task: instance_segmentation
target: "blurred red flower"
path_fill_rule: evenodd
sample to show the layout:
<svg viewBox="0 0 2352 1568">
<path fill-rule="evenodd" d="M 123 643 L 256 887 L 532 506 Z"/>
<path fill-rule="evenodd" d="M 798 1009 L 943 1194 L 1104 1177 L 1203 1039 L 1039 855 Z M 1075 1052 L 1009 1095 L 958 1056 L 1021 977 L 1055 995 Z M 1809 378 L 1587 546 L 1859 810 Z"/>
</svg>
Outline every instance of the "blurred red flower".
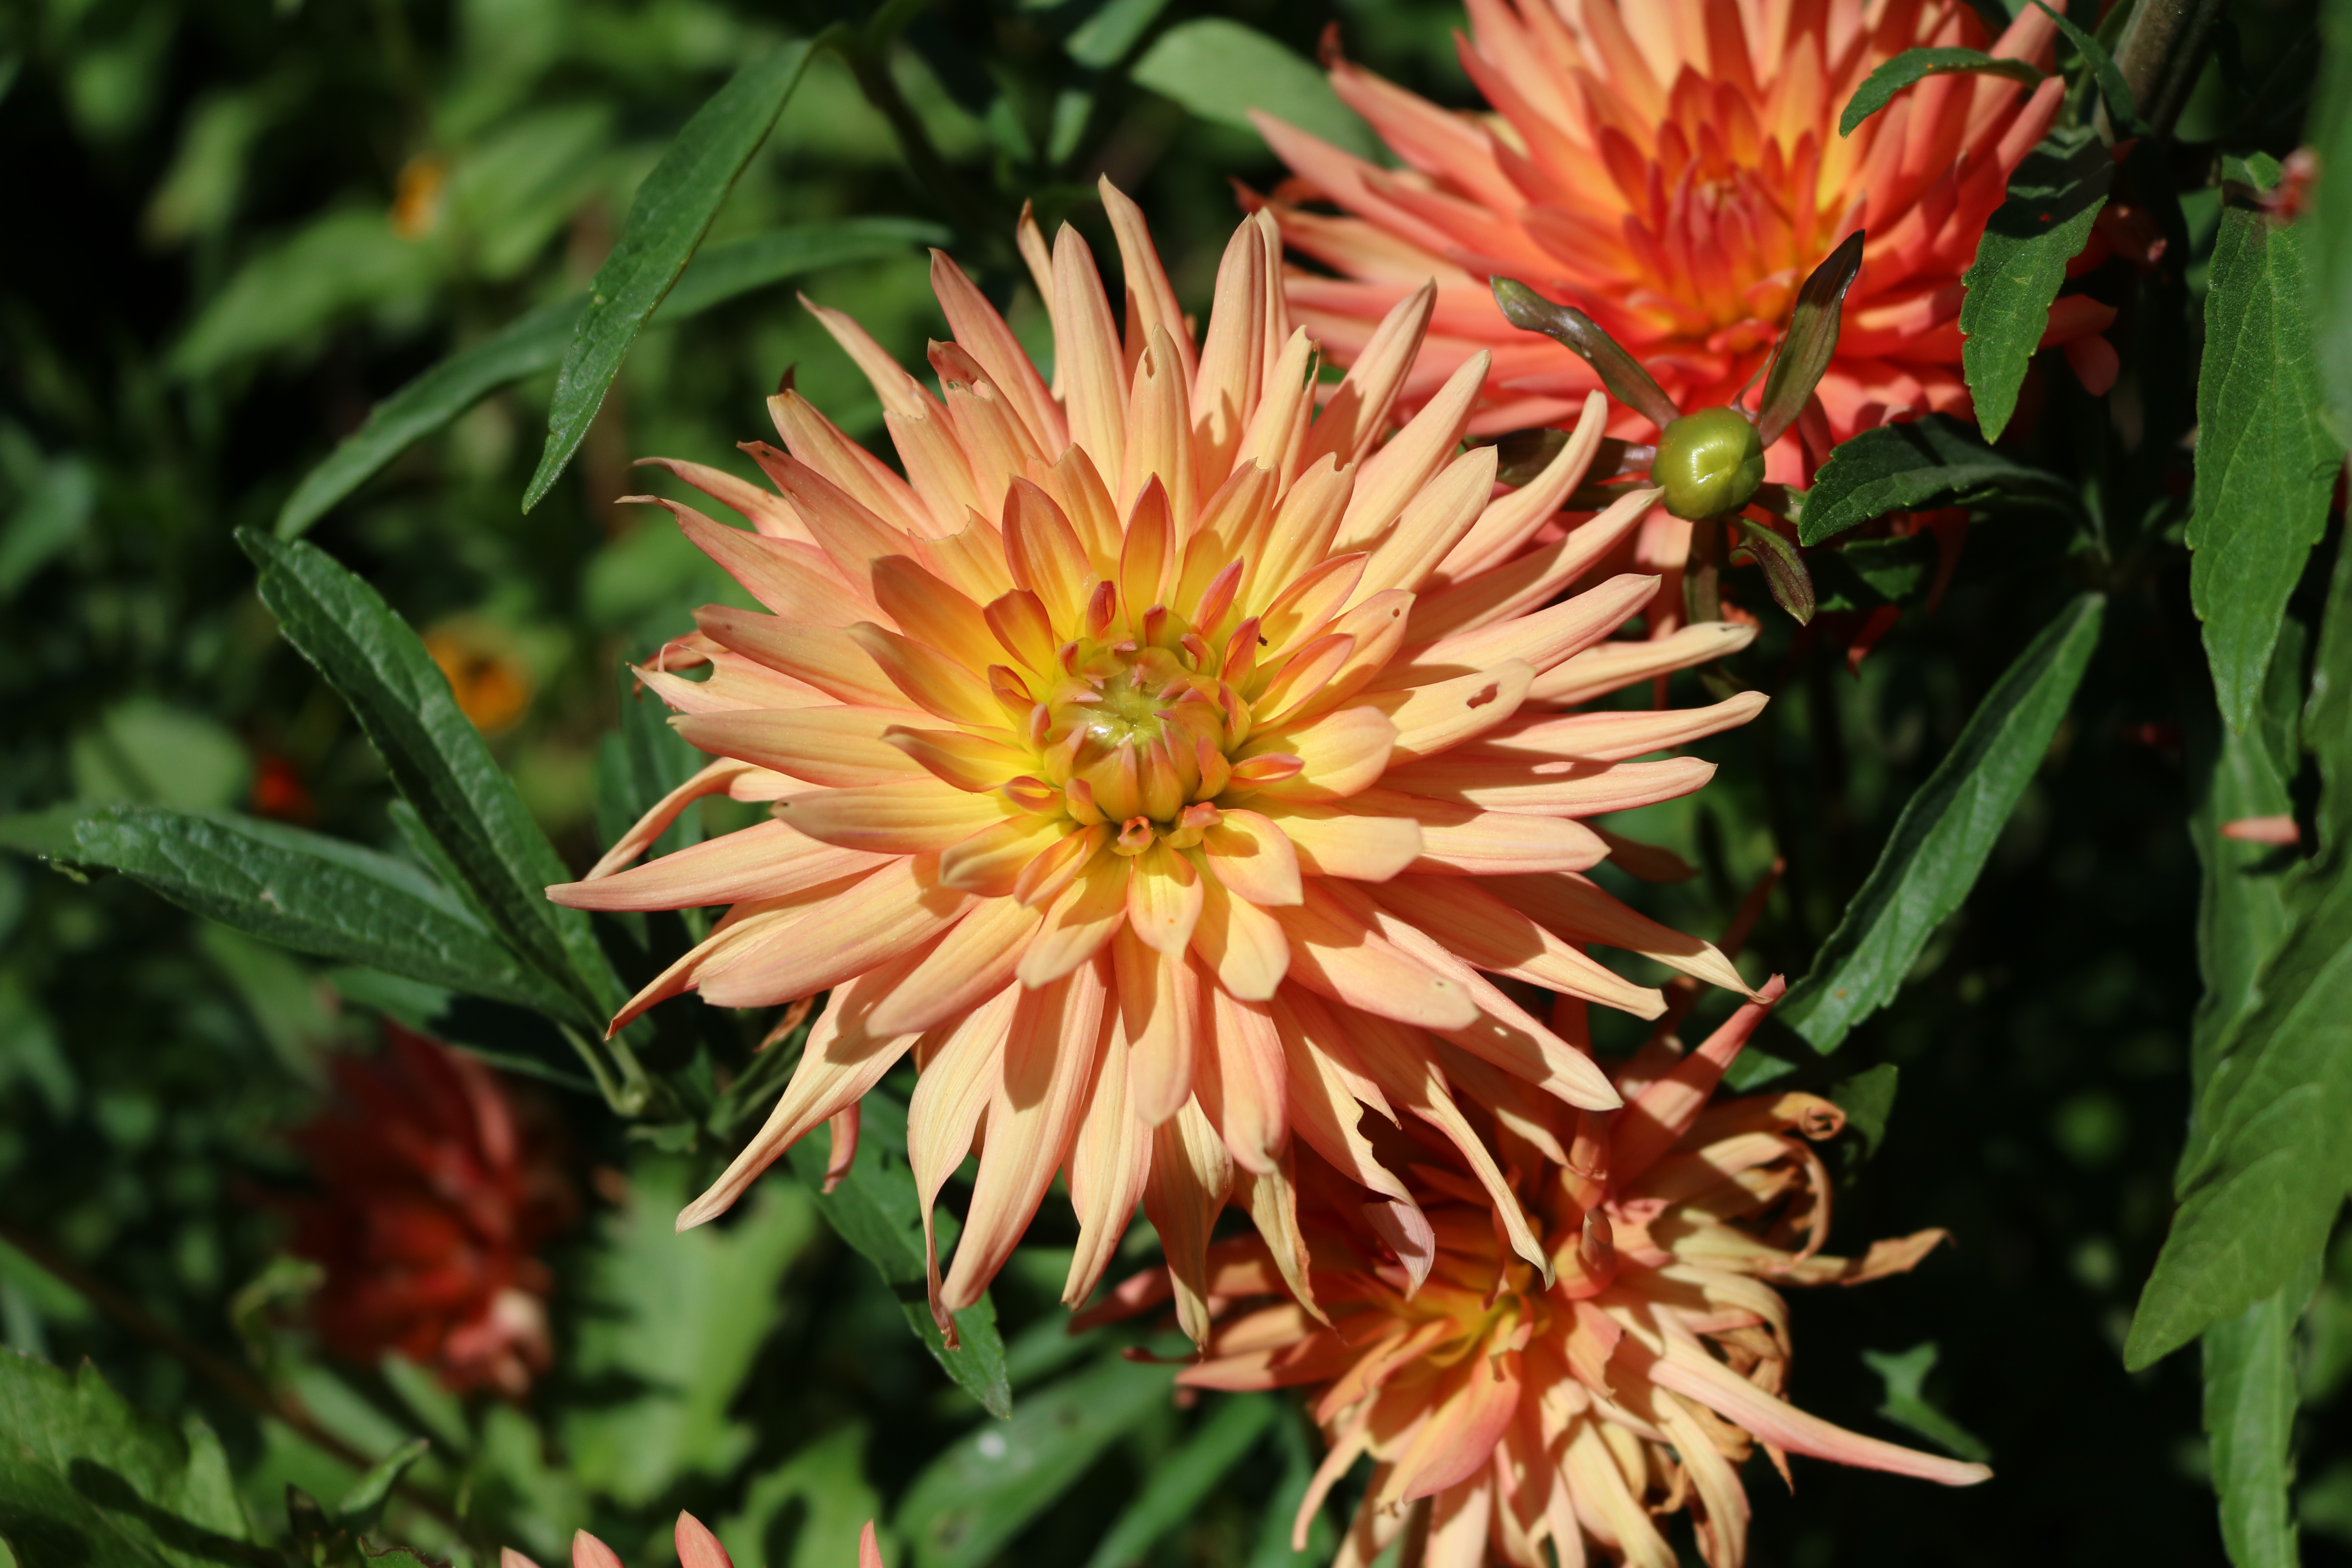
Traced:
<svg viewBox="0 0 2352 1568">
<path fill-rule="evenodd" d="M 289 1205 L 297 1221 L 293 1252 L 323 1266 L 326 1279 L 312 1305 L 316 1327 L 332 1351 L 363 1363 L 390 1350 L 434 1369 L 453 1390 L 488 1388 L 519 1396 L 551 1359 L 544 1302 L 553 1280 L 535 1252 L 575 1218 L 578 1200 L 559 1163 L 551 1127 L 513 1098 L 487 1067 L 431 1040 L 387 1023 L 386 1052 L 373 1059 L 345 1058 L 334 1065 L 338 1100 L 291 1136 L 317 1179 L 319 1193 Z"/>
</svg>

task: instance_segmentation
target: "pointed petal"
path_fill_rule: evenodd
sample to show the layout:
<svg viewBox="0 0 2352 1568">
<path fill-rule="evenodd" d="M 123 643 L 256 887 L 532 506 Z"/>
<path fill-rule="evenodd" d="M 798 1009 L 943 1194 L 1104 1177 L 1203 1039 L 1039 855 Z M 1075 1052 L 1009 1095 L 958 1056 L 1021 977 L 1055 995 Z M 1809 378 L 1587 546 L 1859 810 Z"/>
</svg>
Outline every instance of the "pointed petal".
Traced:
<svg viewBox="0 0 2352 1568">
<path fill-rule="evenodd" d="M 1130 1041 L 1129 1061 L 1129 1086 L 1136 1114 L 1148 1125 L 1158 1126 L 1178 1112 L 1192 1094 L 1202 1003 L 1197 973 L 1182 953 L 1158 952 L 1145 943 L 1130 923 L 1115 935 L 1113 952 L 1123 1035 Z"/>
<path fill-rule="evenodd" d="M 828 786 L 881 785 L 920 776 L 922 771 L 904 752 L 881 738 L 890 726 L 922 722 L 925 716 L 904 708 L 841 705 L 786 710 L 740 710 L 723 713 L 678 715 L 670 723 L 686 741 L 706 752 L 749 762 L 813 784 Z"/>
<path fill-rule="evenodd" d="M 569 908 L 614 910 L 646 910 L 693 908 L 784 896 L 881 866 L 887 857 L 818 842 L 781 822 L 767 822 L 691 847 L 637 868 L 590 881 L 558 885 L 546 889 L 550 900 Z"/>
</svg>

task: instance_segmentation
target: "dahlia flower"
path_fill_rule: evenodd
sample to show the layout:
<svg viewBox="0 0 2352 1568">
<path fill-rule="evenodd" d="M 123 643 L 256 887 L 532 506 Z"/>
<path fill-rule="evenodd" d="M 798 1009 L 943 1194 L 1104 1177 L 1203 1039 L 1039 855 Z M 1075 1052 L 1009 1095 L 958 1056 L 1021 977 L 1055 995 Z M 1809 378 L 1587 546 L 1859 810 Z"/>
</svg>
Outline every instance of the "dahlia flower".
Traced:
<svg viewBox="0 0 2352 1568">
<path fill-rule="evenodd" d="M 1424 313 L 1401 305 L 1318 411 L 1315 344 L 1287 320 L 1273 220 L 1245 220 L 1225 250 L 1205 331 L 1196 342 L 1134 205 L 1103 184 L 1126 279 L 1123 332 L 1084 238 L 1066 226 L 1051 247 L 1025 217 L 1019 237 L 1053 319 L 1052 384 L 964 273 L 935 253 L 932 280 L 955 341 L 931 345 L 935 395 L 843 315 L 810 305 L 875 384 L 907 478 L 864 452 L 793 391 L 770 402 L 785 449 L 750 446 L 772 490 L 684 461 L 662 466 L 745 515 L 748 532 L 665 500 L 685 531 L 772 613 L 711 607 L 640 677 L 714 762 L 553 900 L 587 910 L 731 905 L 708 938 L 625 1005 L 614 1026 L 687 990 L 721 1006 L 770 1006 L 831 991 L 773 1115 L 680 1226 L 720 1213 L 786 1146 L 831 1121 L 837 1170 L 854 1149 L 859 1098 L 909 1052 L 919 1068 L 908 1146 L 926 1208 L 975 1143 L 983 1149 L 961 1244 L 932 1300 L 941 1318 L 977 1300 L 1062 1169 L 1082 1227 L 1066 1296 L 1088 1295 L 1139 1199 L 1188 1279 L 1229 1196 L 1286 1247 L 1292 1131 L 1362 1174 L 1380 1205 L 1403 1194 L 1353 1149 L 1359 1101 L 1400 1101 L 1475 1147 L 1460 1100 L 1510 1116 L 1538 1099 L 1603 1110 L 1619 1098 L 1586 1054 L 1487 977 L 1495 974 L 1653 1017 L 1664 1001 L 1586 955 L 1584 942 L 1626 947 L 1717 984 L 1746 989 L 1721 952 L 1640 917 L 1584 878 L 1612 841 L 1581 819 L 1689 793 L 1713 772 L 1698 759 L 1632 760 L 1746 721 L 1764 700 L 1748 693 L 1696 711 L 1563 713 L 1572 704 L 1741 647 L 1748 630 L 1711 625 L 1660 643 L 1605 640 L 1653 598 L 1656 578 L 1622 574 L 1562 598 L 1656 501 L 1646 488 L 1570 526 L 1556 515 L 1601 439 L 1603 400 L 1589 398 L 1574 437 L 1538 479 L 1497 496 L 1494 448 L 1459 447 L 1487 365 L 1480 353 L 1384 441 Z M 719 791 L 773 804 L 772 821 L 625 869 L 692 797 Z M 1524 1224 L 1516 1244 L 1548 1268 Z"/>
<path fill-rule="evenodd" d="M 681 1510 L 673 1531 L 681 1568 L 733 1568 L 730 1556 L 715 1535 L 695 1516 Z M 617 1553 L 599 1538 L 583 1530 L 575 1531 L 572 1547 L 572 1568 L 625 1568 Z M 884 1568 L 874 1525 L 869 1520 L 862 1529 L 858 1549 L 858 1568 Z M 500 1568 L 539 1568 L 532 1559 L 510 1547 L 500 1553 Z"/>
<path fill-rule="evenodd" d="M 1297 175 L 1268 204 L 1292 248 L 1339 275 L 1286 274 L 1290 308 L 1342 363 L 1370 350 L 1375 324 L 1402 300 L 1421 298 L 1431 332 L 1400 399 L 1413 407 L 1477 354 L 1493 355 L 1473 431 L 1557 424 L 1572 414 L 1596 378 L 1571 353 L 1510 329 L 1486 292 L 1489 274 L 1510 276 L 1590 314 L 1640 359 L 1683 409 L 1729 404 L 1766 359 L 1801 279 L 1848 232 L 1866 227 L 1870 238 L 1835 358 L 1817 391 L 1827 421 L 1805 437 L 1816 450 L 1906 413 L 1969 412 L 1958 321 L 1964 274 L 2011 174 L 2052 123 L 2064 89 L 2054 76 L 2033 89 L 1991 74 L 1929 77 L 1843 138 L 1836 121 L 1874 68 L 1914 46 L 1989 47 L 1975 11 L 1961 0 L 1470 0 L 1471 37 L 1456 39 L 1462 64 L 1492 109 L 1483 116 L 1447 111 L 1342 60 L 1329 71 L 1334 89 L 1374 127 L 1405 166 L 1383 170 L 1265 114 L 1259 127 Z M 2063 344 L 2085 383 L 2103 392 L 2116 374 L 2115 353 L 2098 336 L 2115 311 L 2089 298 L 2069 295 L 2053 304 L 2044 343 Z M 2026 5 L 1990 52 L 2049 67 L 2055 23 Z M 1801 483 L 1803 452 L 1790 440 L 1774 453 L 1772 479 Z"/>
<path fill-rule="evenodd" d="M 1656 1519 L 1689 1509 L 1702 1557 L 1715 1568 L 1743 1563 L 1748 1508 L 1738 1468 L 1759 1444 L 1786 1478 L 1790 1453 L 1965 1486 L 1990 1471 L 1841 1429 L 1789 1404 L 1790 1321 L 1778 1285 L 1854 1284 L 1910 1269 L 1946 1236 L 1940 1229 L 1876 1243 L 1859 1259 L 1824 1254 L 1832 1185 L 1810 1143 L 1836 1134 L 1844 1118 L 1832 1102 L 1799 1092 L 1707 1102 L 1721 1072 L 1780 992 L 1778 980 L 1687 1058 L 1647 1049 L 1617 1069 L 1622 1112 L 1582 1119 L 1568 1146 L 1503 1126 L 1497 1141 L 1530 1212 L 1541 1215 L 1553 1279 L 1511 1253 L 1486 1195 L 1446 1149 L 1409 1122 L 1390 1131 L 1388 1152 L 1418 1203 L 1419 1225 L 1404 1235 L 1368 1232 L 1340 1184 L 1301 1163 L 1301 1219 L 1312 1253 L 1308 1294 L 1287 1289 L 1285 1267 L 1254 1237 L 1213 1248 L 1209 1286 L 1215 1321 L 1202 1360 L 1178 1373 L 1180 1384 L 1228 1391 L 1306 1385 L 1329 1447 L 1294 1522 L 1297 1547 L 1339 1478 L 1367 1455 L 1374 1468 L 1339 1565 L 1363 1568 L 1408 1527 L 1427 1531 L 1424 1568 L 1532 1567 L 1584 1563 L 1591 1552 L 1642 1568 L 1672 1568 L 1677 1559 Z M 1139 1312 L 1168 1296 L 1164 1273 L 1136 1275 L 1088 1316 L 1094 1321 Z"/>
<path fill-rule="evenodd" d="M 310 1306 L 320 1337 L 335 1352 L 368 1365 L 387 1349 L 435 1370 L 453 1390 L 486 1388 L 519 1397 L 551 1358 L 544 1301 L 553 1279 L 535 1252 L 572 1219 L 577 1203 L 547 1137 L 482 1063 L 389 1024 L 385 1052 L 379 1059 L 339 1058 L 332 1068 L 341 1100 L 291 1136 L 321 1190 L 287 1204 L 297 1222 L 292 1251 L 324 1267 L 324 1279 Z"/>
</svg>

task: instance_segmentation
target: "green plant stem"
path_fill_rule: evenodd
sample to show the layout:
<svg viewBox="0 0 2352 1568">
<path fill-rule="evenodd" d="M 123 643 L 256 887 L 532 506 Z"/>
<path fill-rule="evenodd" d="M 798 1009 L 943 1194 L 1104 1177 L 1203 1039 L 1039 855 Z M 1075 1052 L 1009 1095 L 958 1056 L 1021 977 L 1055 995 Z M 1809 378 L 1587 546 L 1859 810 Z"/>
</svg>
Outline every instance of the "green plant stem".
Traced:
<svg viewBox="0 0 2352 1568">
<path fill-rule="evenodd" d="M 2168 135 L 2205 62 L 2204 39 L 2219 12 L 2219 0 L 2140 0 L 2116 61 L 2147 124 L 2159 135 Z"/>
<path fill-rule="evenodd" d="M 0 1239 L 78 1293 L 120 1328 L 177 1360 L 234 1400 L 260 1415 L 278 1421 L 341 1462 L 364 1474 L 376 1462 L 320 1426 L 299 1403 L 274 1391 L 231 1361 L 182 1333 L 93 1274 L 42 1237 L 10 1222 L 0 1219 Z M 399 1496 L 452 1531 L 461 1531 L 460 1521 L 446 1501 L 404 1481 L 395 1488 Z"/>
<path fill-rule="evenodd" d="M 1686 621 L 1693 625 L 1720 620 L 1720 569 L 1725 525 L 1720 519 L 1709 518 L 1694 522 L 1684 584 Z"/>
</svg>

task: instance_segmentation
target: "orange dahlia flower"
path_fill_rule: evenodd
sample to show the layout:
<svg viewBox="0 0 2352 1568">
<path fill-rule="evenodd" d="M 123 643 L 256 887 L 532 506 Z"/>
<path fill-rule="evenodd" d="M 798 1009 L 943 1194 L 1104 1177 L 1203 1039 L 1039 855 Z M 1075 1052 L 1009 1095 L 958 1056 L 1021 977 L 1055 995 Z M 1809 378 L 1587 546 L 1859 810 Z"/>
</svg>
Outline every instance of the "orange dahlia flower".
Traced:
<svg viewBox="0 0 2352 1568">
<path fill-rule="evenodd" d="M 1492 112 L 1449 112 L 1342 60 L 1329 73 L 1338 93 L 1373 125 L 1405 166 L 1382 170 L 1266 115 L 1260 129 L 1297 175 L 1269 204 L 1290 247 L 1339 276 L 1286 275 L 1291 309 L 1343 363 L 1367 349 L 1384 312 L 1433 279 L 1433 324 L 1402 399 L 1412 407 L 1476 353 L 1492 353 L 1492 369 L 1470 428 L 1486 433 L 1560 422 L 1597 380 L 1573 353 L 1509 328 L 1487 291 L 1489 274 L 1510 276 L 1588 313 L 1643 362 L 1683 409 L 1728 404 L 1763 363 L 1805 274 L 1853 228 L 1870 234 L 1863 268 L 1845 302 L 1843 335 L 1817 394 L 1827 421 L 1806 437 L 1816 449 L 1904 414 L 1969 411 L 1958 321 L 1964 273 L 2012 172 L 2051 124 L 2064 88 L 2054 77 L 2032 90 L 2002 76 L 1947 74 L 1921 81 L 1844 138 L 1836 124 L 1845 103 L 1875 66 L 1915 46 L 1988 47 L 1984 28 L 1959 0 L 1470 0 L 1471 37 L 1456 39 L 1461 61 Z M 2115 316 L 2110 307 L 2074 295 L 2053 305 L 2045 343 L 2068 343 L 2077 370 L 2101 392 L 2115 375 L 2114 352 L 2095 336 Z M 2055 24 L 2029 5 L 1990 51 L 2048 67 Z M 1773 479 L 1802 482 L 1800 444 L 1785 440 L 1774 455 Z M 1339 217 L 1300 205 L 1311 199 L 1339 206 Z"/>
<path fill-rule="evenodd" d="M 1585 1119 L 1568 1140 L 1504 1123 L 1497 1141 L 1532 1213 L 1541 1215 L 1552 1280 L 1509 1250 L 1486 1195 L 1445 1149 L 1407 1122 L 1385 1140 L 1418 1205 L 1412 1230 L 1368 1233 L 1342 1186 L 1302 1164 L 1302 1223 L 1312 1254 L 1308 1294 L 1286 1289 L 1289 1270 L 1255 1237 L 1215 1247 L 1208 1283 L 1215 1321 L 1202 1361 L 1177 1374 L 1180 1384 L 1228 1391 L 1307 1385 L 1329 1447 L 1294 1524 L 1297 1547 L 1332 1486 L 1365 1455 L 1374 1463 L 1339 1568 L 1363 1568 L 1408 1527 L 1426 1531 L 1425 1568 L 1583 1564 L 1591 1550 L 1640 1568 L 1672 1568 L 1677 1557 L 1655 1521 L 1687 1508 L 1703 1558 L 1715 1568 L 1742 1563 L 1748 1509 L 1738 1469 L 1759 1443 L 1784 1475 L 1791 1453 L 1965 1486 L 1991 1472 L 1843 1430 L 1792 1406 L 1785 1394 L 1791 1356 L 1789 1312 L 1775 1285 L 1853 1284 L 1909 1269 L 1946 1236 L 1937 1229 L 1875 1244 L 1859 1259 L 1824 1255 L 1832 1186 L 1809 1142 L 1836 1134 L 1844 1118 L 1829 1100 L 1792 1092 L 1706 1103 L 1718 1078 L 1780 989 L 1777 980 L 1688 1058 L 1645 1050 L 1617 1070 L 1623 1111 Z M 1124 1284 L 1090 1318 L 1128 1316 L 1167 1297 L 1166 1275 L 1151 1270 Z"/>
<path fill-rule="evenodd" d="M 1555 516 L 1601 439 L 1601 398 L 1539 479 L 1497 496 L 1493 447 L 1459 448 L 1486 365 L 1479 354 L 1383 442 L 1421 321 L 1400 307 L 1318 413 L 1315 345 L 1286 317 L 1272 219 L 1244 221 L 1225 251 L 1205 332 L 1196 343 L 1134 205 L 1104 184 L 1125 275 L 1124 334 L 1084 238 L 1066 226 L 1051 248 L 1025 218 L 1019 237 L 1052 313 L 1057 390 L 1033 365 L 994 309 L 943 254 L 932 279 L 955 341 L 932 345 L 936 396 L 843 315 L 810 306 L 874 381 L 907 479 L 859 448 L 793 392 L 770 404 L 787 451 L 749 447 L 775 491 L 687 462 L 664 465 L 751 520 L 746 532 L 667 501 L 683 528 L 772 613 L 712 607 L 641 677 L 715 762 L 553 900 L 589 910 L 732 905 L 709 936 L 625 1005 L 614 1026 L 682 991 L 727 1006 L 772 1006 L 831 989 L 793 1079 L 765 1126 L 680 1226 L 719 1214 L 793 1142 L 832 1121 L 837 1166 L 854 1145 L 859 1098 L 909 1051 L 919 1068 L 908 1144 L 926 1207 L 977 1141 L 983 1149 L 962 1240 L 933 1301 L 943 1315 L 975 1302 L 1062 1168 L 1082 1226 L 1067 1298 L 1087 1296 L 1140 1198 L 1174 1253 L 1194 1255 L 1229 1194 L 1276 1231 L 1289 1208 L 1289 1134 L 1344 1141 L 1357 1118 L 1340 1036 L 1393 1036 L 1406 1102 L 1468 1136 L 1454 1097 L 1502 1105 L 1527 1089 L 1585 1108 L 1618 1102 L 1591 1058 L 1486 978 L 1495 973 L 1652 1017 L 1663 999 L 1587 957 L 1582 942 L 1633 948 L 1719 985 L 1745 987 L 1718 951 L 1643 919 L 1584 879 L 1611 842 L 1580 819 L 1695 791 L 1713 771 L 1699 759 L 1631 760 L 1746 721 L 1765 700 L 1748 693 L 1693 712 L 1562 714 L 1570 704 L 1741 646 L 1747 629 L 1710 625 L 1662 643 L 1605 641 L 1656 593 L 1656 578 L 1624 574 L 1561 598 L 1655 503 L 1647 489 L 1570 528 Z M 772 821 L 624 870 L 692 796 L 718 791 L 773 803 Z"/>
<path fill-rule="evenodd" d="M 509 1098 L 495 1074 L 477 1060 L 394 1026 L 387 1026 L 387 1050 L 378 1059 L 340 1058 L 332 1068 L 341 1100 L 291 1136 L 320 1184 L 317 1195 L 292 1201 L 295 1254 L 322 1265 L 325 1278 L 310 1305 L 320 1336 L 336 1352 L 366 1365 L 388 1349 L 436 1370 L 453 1389 L 489 1388 L 519 1397 L 551 1360 L 544 1300 L 553 1279 L 535 1253 L 575 1217 L 577 1198 L 561 1169 L 549 1131 Z"/>
</svg>

